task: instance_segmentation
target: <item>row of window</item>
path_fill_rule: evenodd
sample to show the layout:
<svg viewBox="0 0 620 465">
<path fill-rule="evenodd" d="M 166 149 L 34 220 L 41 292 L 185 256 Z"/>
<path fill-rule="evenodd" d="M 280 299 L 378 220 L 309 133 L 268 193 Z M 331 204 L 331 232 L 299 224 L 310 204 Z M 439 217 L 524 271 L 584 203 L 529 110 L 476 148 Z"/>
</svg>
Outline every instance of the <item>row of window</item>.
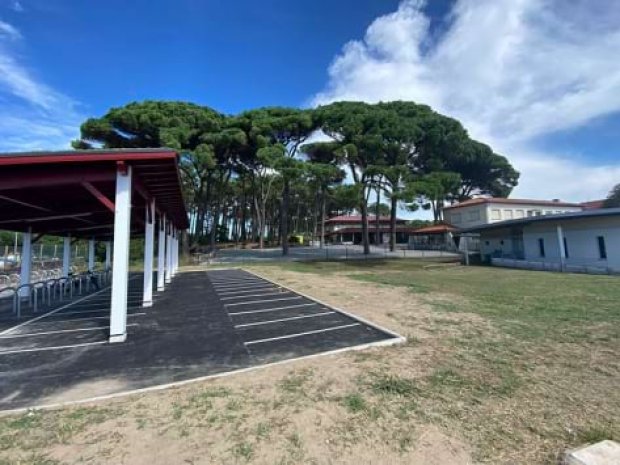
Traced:
<svg viewBox="0 0 620 465">
<path fill-rule="evenodd" d="M 565 213 L 565 211 L 559 210 L 547 210 L 529 209 L 525 210 L 521 209 L 511 210 L 513 209 L 504 209 L 503 211 L 499 209 L 491 209 L 491 220 L 507 220 L 538 216 L 558 214 Z"/>
<path fill-rule="evenodd" d="M 490 221 L 495 221 L 517 219 L 529 217 L 548 215 L 566 213 L 566 211 L 560 210 L 521 209 L 491 209 L 490 216 Z M 475 209 L 466 213 L 466 220 L 471 222 L 474 221 L 479 221 L 481 218 L 480 210 Z M 458 224 L 462 222 L 463 218 L 462 213 L 452 213 L 449 220 L 454 224 Z"/>
<path fill-rule="evenodd" d="M 604 236 L 597 236 L 597 241 L 599 256 L 600 259 L 607 259 L 606 245 Z M 545 242 L 543 238 L 539 238 L 538 240 L 539 254 L 543 259 L 546 255 L 545 248 Z M 565 236 L 563 239 L 564 250 L 564 254 L 566 258 L 570 258 L 570 254 L 567 239 Z"/>
</svg>

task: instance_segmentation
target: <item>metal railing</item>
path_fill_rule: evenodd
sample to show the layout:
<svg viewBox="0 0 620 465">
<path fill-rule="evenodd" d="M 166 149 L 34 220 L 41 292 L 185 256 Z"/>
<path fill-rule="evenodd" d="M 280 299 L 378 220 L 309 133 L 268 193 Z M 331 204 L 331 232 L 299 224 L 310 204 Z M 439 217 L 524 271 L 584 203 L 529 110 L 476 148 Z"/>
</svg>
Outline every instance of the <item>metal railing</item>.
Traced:
<svg viewBox="0 0 620 465">
<path fill-rule="evenodd" d="M 23 306 L 27 305 L 34 315 L 44 308 L 51 308 L 54 304 L 67 300 L 72 300 L 75 294 L 84 295 L 101 289 L 111 281 L 111 270 L 80 274 L 57 278 L 50 278 L 26 284 L 6 287 L 0 290 L 0 300 L 12 299 L 12 311 L 16 318 L 21 318 Z"/>
</svg>

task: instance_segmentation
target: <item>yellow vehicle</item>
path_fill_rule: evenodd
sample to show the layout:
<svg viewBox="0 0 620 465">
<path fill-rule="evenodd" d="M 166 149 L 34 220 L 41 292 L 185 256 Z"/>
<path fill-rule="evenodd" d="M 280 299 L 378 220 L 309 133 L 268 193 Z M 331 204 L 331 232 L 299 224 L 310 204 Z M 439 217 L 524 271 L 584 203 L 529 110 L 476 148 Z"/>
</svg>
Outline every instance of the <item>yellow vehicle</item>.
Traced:
<svg viewBox="0 0 620 465">
<path fill-rule="evenodd" d="M 302 235 L 293 235 L 289 237 L 289 244 L 302 245 L 304 244 L 304 236 Z"/>
</svg>

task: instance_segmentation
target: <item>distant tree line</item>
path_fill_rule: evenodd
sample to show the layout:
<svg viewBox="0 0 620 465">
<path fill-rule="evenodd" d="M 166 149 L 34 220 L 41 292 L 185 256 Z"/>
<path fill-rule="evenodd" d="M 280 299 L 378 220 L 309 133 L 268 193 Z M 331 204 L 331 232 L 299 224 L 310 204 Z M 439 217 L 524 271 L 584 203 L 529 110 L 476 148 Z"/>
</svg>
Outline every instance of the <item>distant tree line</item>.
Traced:
<svg viewBox="0 0 620 465">
<path fill-rule="evenodd" d="M 181 153 L 180 170 L 190 217 L 189 243 L 214 247 L 217 242 L 257 242 L 260 248 L 266 243 L 280 243 L 284 254 L 288 253 L 289 236 L 301 234 L 323 241 L 325 217 L 358 211 L 362 217 L 364 253 L 369 253 L 369 211 L 390 215 L 391 220 L 390 248 L 395 246 L 396 215 L 399 208 L 432 210 L 434 221 L 441 220 L 441 209 L 444 205 L 479 195 L 507 196 L 518 182 L 519 174 L 503 156 L 497 154 L 488 146 L 471 138 L 458 121 L 435 112 L 429 106 L 403 101 L 370 104 L 359 102 L 338 102 L 313 109 L 267 107 L 243 112 L 237 115 L 225 115 L 211 108 L 190 103 L 169 101 L 146 101 L 112 109 L 102 117 L 89 119 L 81 125 L 81 138 L 73 142 L 75 149 L 171 147 Z"/>
</svg>

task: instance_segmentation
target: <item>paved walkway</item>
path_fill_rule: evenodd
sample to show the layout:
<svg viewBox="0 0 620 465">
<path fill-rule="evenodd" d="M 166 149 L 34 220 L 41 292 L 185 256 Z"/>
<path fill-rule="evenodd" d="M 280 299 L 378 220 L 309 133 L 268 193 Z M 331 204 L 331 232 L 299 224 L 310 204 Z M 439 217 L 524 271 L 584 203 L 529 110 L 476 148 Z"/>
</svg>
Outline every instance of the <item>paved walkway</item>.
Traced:
<svg viewBox="0 0 620 465">
<path fill-rule="evenodd" d="M 130 282 L 128 337 L 126 343 L 110 344 L 106 343 L 109 320 L 109 288 L 45 316 L 0 333 L 0 410 L 83 399 L 220 373 L 361 344 L 383 341 L 394 341 L 395 337 L 323 305 L 240 270 L 219 270 L 207 272 L 189 272 L 178 275 L 166 291 L 155 296 L 154 306 L 146 310 L 140 307 L 142 278 L 138 276 Z"/>
</svg>

